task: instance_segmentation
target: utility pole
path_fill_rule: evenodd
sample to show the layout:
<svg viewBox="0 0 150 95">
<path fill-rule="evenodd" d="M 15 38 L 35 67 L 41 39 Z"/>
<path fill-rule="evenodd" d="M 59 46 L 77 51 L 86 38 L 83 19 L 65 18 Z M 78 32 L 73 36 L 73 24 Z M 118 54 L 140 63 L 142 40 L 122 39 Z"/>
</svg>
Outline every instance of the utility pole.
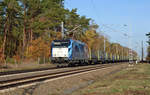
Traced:
<svg viewBox="0 0 150 95">
<path fill-rule="evenodd" d="M 105 49 L 106 45 L 105 34 L 104 35 L 104 61 L 105 59 Z"/>
<path fill-rule="evenodd" d="M 118 46 L 116 41 L 116 60 L 118 60 Z"/>
<path fill-rule="evenodd" d="M 124 60 L 124 48 L 122 48 L 122 55 L 121 60 Z"/>
<path fill-rule="evenodd" d="M 64 39 L 64 22 L 61 22 L 61 27 L 62 39 Z"/>
<path fill-rule="evenodd" d="M 129 39 L 129 63 L 133 63 L 133 56 L 132 45 L 132 41 L 131 37 L 133 37 L 131 35 L 132 31 L 130 26 Z"/>
<path fill-rule="evenodd" d="M 143 40 L 141 44 L 142 46 L 142 55 L 141 58 L 142 56 L 141 61 L 143 62 L 144 53 L 143 44 Z"/>
</svg>

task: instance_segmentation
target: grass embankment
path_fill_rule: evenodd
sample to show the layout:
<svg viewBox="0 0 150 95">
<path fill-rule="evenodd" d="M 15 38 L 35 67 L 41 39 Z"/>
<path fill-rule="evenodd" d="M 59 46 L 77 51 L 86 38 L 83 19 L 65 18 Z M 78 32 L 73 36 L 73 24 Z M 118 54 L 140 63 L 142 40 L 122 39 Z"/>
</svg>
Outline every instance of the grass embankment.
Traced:
<svg viewBox="0 0 150 95">
<path fill-rule="evenodd" d="M 131 67 L 129 67 L 117 73 L 106 77 L 102 79 L 100 79 L 93 84 L 89 86 L 74 93 L 72 94 L 75 95 L 150 95 L 150 64 L 139 64 Z"/>
</svg>

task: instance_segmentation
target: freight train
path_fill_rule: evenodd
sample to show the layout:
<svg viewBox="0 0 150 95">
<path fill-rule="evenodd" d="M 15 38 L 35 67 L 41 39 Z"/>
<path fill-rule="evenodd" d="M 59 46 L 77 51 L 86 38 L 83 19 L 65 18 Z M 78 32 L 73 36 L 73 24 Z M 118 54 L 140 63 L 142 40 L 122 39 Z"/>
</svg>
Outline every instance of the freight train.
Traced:
<svg viewBox="0 0 150 95">
<path fill-rule="evenodd" d="M 74 65 L 84 65 L 88 64 L 105 63 L 111 63 L 118 62 L 129 61 L 127 57 L 122 58 L 122 59 L 117 56 L 110 55 L 108 56 L 107 57 L 106 53 L 98 51 L 93 50 L 92 49 L 90 53 L 88 47 L 85 43 L 79 41 L 70 39 L 65 39 L 67 40 L 53 40 L 51 44 L 51 62 L 54 64 L 61 65 L 65 65 L 63 64 L 71 66 Z"/>
</svg>

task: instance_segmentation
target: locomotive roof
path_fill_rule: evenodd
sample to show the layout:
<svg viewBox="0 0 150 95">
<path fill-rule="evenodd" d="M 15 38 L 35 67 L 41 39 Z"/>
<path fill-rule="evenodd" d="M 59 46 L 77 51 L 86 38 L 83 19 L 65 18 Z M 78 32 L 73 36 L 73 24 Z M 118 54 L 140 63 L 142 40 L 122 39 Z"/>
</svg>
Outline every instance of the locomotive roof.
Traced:
<svg viewBox="0 0 150 95">
<path fill-rule="evenodd" d="M 61 40 L 52 40 L 55 42 L 63 42 L 70 41 L 70 39 L 65 39 Z"/>
<path fill-rule="evenodd" d="M 65 39 L 61 40 L 52 40 L 55 42 L 64 42 L 73 41 L 78 43 L 81 44 L 85 45 L 86 44 L 82 42 L 77 40 L 69 39 Z"/>
</svg>

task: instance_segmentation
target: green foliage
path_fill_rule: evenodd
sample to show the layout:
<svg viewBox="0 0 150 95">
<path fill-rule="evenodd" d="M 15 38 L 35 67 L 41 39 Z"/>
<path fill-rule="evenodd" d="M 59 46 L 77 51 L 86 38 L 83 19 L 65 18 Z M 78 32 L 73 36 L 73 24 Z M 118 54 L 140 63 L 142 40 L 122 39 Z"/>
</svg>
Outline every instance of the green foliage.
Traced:
<svg viewBox="0 0 150 95">
<path fill-rule="evenodd" d="M 145 35 L 149 38 L 149 41 L 146 42 L 150 45 L 150 33 L 149 33 Z"/>
<path fill-rule="evenodd" d="M 11 58 L 15 52 L 18 48 L 17 46 L 19 42 L 19 39 L 17 38 L 21 38 L 17 36 L 20 36 L 18 32 L 19 32 L 19 28 L 17 27 L 20 27 L 19 21 L 20 19 L 21 9 L 20 11 L 21 7 L 20 8 L 19 3 L 15 0 L 2 0 L 4 1 L 0 2 L 0 13 L 1 21 L 0 25 L 1 23 L 0 27 L 1 25 L 0 29 L 1 28 L 0 32 L 0 36 L 3 37 L 3 46 L 5 47 L 2 47 L 5 54 L 5 55 L 9 55 Z"/>
<path fill-rule="evenodd" d="M 7 57 L 6 59 L 6 63 L 10 63 L 15 64 L 15 60 L 13 58 Z"/>
<path fill-rule="evenodd" d="M 147 55 L 146 60 L 150 61 L 150 33 L 146 34 L 146 36 L 147 36 L 149 40 L 147 42 L 149 45 L 147 49 Z"/>
<path fill-rule="evenodd" d="M 32 45 L 32 40 L 36 40 L 40 37 L 44 38 L 45 42 L 48 42 L 54 39 L 60 38 L 60 33 L 56 33 L 61 31 L 60 25 L 62 21 L 65 22 L 65 26 L 71 26 L 69 25 L 72 24 L 76 24 L 76 23 L 73 22 L 78 22 L 77 24 L 79 24 L 81 18 L 83 20 L 82 25 L 87 26 L 84 24 L 89 24 L 88 19 L 86 22 L 86 17 L 82 17 L 80 18 L 78 14 L 76 13 L 76 9 L 71 11 L 67 10 L 69 9 L 64 9 L 63 4 L 64 4 L 64 0 L 4 0 L 0 2 L 0 47 L 4 52 L 6 56 L 13 57 L 14 55 L 18 55 L 22 56 L 27 49 L 28 47 Z M 74 27 L 65 27 L 67 31 L 66 32 L 72 29 Z M 71 22 L 67 25 L 67 21 Z M 81 27 L 84 28 L 86 27 Z"/>
<path fill-rule="evenodd" d="M 147 55 L 146 60 L 150 61 L 150 46 L 148 46 L 147 51 Z"/>
</svg>

